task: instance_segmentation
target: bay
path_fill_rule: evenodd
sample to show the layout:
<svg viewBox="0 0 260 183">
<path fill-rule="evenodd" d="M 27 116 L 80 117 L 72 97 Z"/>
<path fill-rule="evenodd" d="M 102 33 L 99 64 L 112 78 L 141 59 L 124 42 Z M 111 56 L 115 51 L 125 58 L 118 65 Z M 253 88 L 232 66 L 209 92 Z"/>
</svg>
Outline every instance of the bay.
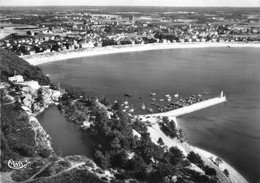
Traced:
<svg viewBox="0 0 260 183">
<path fill-rule="evenodd" d="M 106 97 L 112 101 L 117 100 L 122 102 L 126 100 L 124 96 L 125 93 L 133 95 L 128 100 L 131 105 L 132 103 L 136 113 L 146 113 L 139 108 L 144 102 L 146 106 L 150 106 L 151 100 L 150 92 L 156 92 L 156 99 L 164 98 L 165 94 L 171 94 L 172 96 L 177 93 L 182 98 L 196 94 L 202 94 L 204 98 L 209 98 L 217 96 L 222 89 L 228 96 L 228 102 L 194 113 L 179 118 L 178 121 L 185 134 L 185 138 L 193 145 L 200 147 L 217 155 L 229 163 L 251 182 L 255 182 L 260 179 L 260 76 L 260 65 L 259 58 L 260 54 L 258 48 L 198 48 L 196 49 L 183 49 L 161 50 L 138 52 L 133 52 L 71 59 L 40 65 L 44 72 L 52 77 L 55 82 L 60 82 L 62 87 L 71 87 L 80 88 L 86 91 L 90 96 Z M 203 95 L 206 91 L 209 95 Z"/>
</svg>

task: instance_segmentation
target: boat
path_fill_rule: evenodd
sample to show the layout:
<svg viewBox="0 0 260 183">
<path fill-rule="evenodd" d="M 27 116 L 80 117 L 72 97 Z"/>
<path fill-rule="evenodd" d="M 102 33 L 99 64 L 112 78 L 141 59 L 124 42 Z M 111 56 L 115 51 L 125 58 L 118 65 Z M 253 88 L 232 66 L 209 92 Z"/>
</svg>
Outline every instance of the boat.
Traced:
<svg viewBox="0 0 260 183">
<path fill-rule="evenodd" d="M 166 94 L 165 96 L 166 98 L 170 98 L 172 97 L 168 94 Z"/>
<path fill-rule="evenodd" d="M 155 93 L 150 93 L 150 95 L 155 96 L 157 94 Z"/>
<path fill-rule="evenodd" d="M 129 110 L 130 113 L 134 112 L 133 104 L 132 103 L 132 108 L 130 109 Z"/>
<path fill-rule="evenodd" d="M 167 98 L 167 101 L 170 102 L 171 100 L 171 98 Z"/>
<path fill-rule="evenodd" d="M 152 101 L 155 101 L 157 99 L 155 98 L 151 98 Z"/>
<path fill-rule="evenodd" d="M 153 112 L 155 111 L 151 108 L 148 108 L 148 111 L 152 113 Z"/>
<path fill-rule="evenodd" d="M 180 97 L 179 96 L 179 94 L 177 93 L 173 96 L 176 98 Z"/>
<path fill-rule="evenodd" d="M 161 102 L 165 100 L 163 99 L 159 99 L 160 102 L 161 100 Z"/>
<path fill-rule="evenodd" d="M 200 94 L 198 94 L 198 97 L 202 97 L 202 95 Z"/>
<path fill-rule="evenodd" d="M 141 109 L 145 110 L 145 104 L 143 102 L 143 106 L 142 104 Z"/>
<path fill-rule="evenodd" d="M 124 96 L 127 97 L 132 97 L 132 95 L 125 93 Z"/>
<path fill-rule="evenodd" d="M 121 110 L 124 112 L 126 112 L 126 109 Z"/>
<path fill-rule="evenodd" d="M 124 102 L 125 105 L 129 104 L 128 103 L 127 98 L 126 99 Z"/>
<path fill-rule="evenodd" d="M 127 105 L 126 104 L 125 109 L 128 109 L 130 107 Z"/>
<path fill-rule="evenodd" d="M 205 96 L 206 95 L 210 94 L 208 92 L 204 92 Z"/>
<path fill-rule="evenodd" d="M 163 112 L 163 108 L 159 107 L 158 108 L 157 107 L 158 111 Z"/>
<path fill-rule="evenodd" d="M 118 103 L 117 98 L 116 99 L 114 102 L 114 103 Z"/>
</svg>

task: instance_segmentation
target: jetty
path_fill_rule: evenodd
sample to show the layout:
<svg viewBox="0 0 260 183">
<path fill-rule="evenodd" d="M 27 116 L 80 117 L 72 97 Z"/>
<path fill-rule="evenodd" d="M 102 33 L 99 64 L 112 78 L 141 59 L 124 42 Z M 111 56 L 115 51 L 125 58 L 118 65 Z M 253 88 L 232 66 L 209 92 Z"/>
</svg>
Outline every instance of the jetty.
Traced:
<svg viewBox="0 0 260 183">
<path fill-rule="evenodd" d="M 223 93 L 223 91 L 222 90 L 220 96 L 210 99 L 209 99 L 186 106 L 173 110 L 165 112 L 150 114 L 146 114 L 141 116 L 147 117 L 149 116 L 152 117 L 157 117 L 162 116 L 173 117 L 177 117 L 194 112 L 202 109 L 216 105 L 227 101 L 226 97 Z"/>
</svg>

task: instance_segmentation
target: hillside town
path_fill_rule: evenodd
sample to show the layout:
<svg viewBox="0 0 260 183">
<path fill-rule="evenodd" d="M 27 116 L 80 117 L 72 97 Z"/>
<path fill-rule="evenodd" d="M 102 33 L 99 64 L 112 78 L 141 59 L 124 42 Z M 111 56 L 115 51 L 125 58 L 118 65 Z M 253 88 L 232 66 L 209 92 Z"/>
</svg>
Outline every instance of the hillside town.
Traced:
<svg viewBox="0 0 260 183">
<path fill-rule="evenodd" d="M 0 10 L 1 16 L 1 27 L 0 34 L 2 39 L 0 42 L 1 48 L 9 50 L 19 56 L 53 52 L 61 52 L 66 50 L 89 49 L 95 47 L 104 47 L 112 45 L 142 44 L 157 43 L 212 42 L 238 42 L 243 43 L 260 41 L 260 12 L 247 12 L 241 15 L 235 12 L 199 10 L 193 11 L 149 12 L 118 12 L 112 9 L 106 12 L 95 9 L 84 9 L 74 7 L 70 9 L 33 9 L 33 11 L 23 11 L 18 9 Z"/>
</svg>

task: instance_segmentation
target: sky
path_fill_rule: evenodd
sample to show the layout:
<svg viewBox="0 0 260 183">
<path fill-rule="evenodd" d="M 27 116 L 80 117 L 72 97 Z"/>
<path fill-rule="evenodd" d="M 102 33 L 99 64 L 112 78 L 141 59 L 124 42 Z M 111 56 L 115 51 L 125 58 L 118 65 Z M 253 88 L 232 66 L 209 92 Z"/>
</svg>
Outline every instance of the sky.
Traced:
<svg viewBox="0 0 260 183">
<path fill-rule="evenodd" d="M 192 7 L 196 6 L 201 7 L 206 7 L 210 6 L 217 7 L 215 6 L 221 7 L 225 6 L 232 7 L 260 7 L 260 0 L 0 0 L 0 6 L 56 6 L 63 5 L 61 6 L 78 5 L 103 6 L 159 6 L 184 6 Z"/>
</svg>

